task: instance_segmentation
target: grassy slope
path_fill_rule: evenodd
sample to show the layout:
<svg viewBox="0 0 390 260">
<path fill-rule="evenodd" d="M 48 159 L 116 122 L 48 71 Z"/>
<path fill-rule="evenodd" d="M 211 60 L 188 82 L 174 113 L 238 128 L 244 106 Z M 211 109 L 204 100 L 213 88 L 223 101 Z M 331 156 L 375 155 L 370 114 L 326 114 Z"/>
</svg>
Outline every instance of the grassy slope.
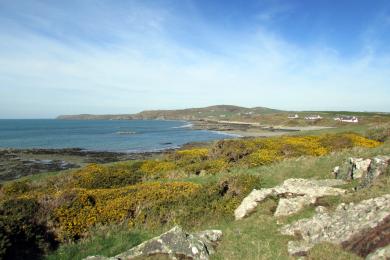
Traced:
<svg viewBox="0 0 390 260">
<path fill-rule="evenodd" d="M 218 227 L 222 229 L 224 233 L 224 238 L 218 249 L 217 254 L 212 258 L 217 259 L 288 259 L 287 248 L 287 241 L 292 239 L 281 235 L 277 230 L 281 225 L 277 225 L 277 219 L 272 216 L 273 209 L 277 206 L 277 202 L 270 199 L 259 206 L 257 212 L 246 219 L 225 224 Z M 346 159 L 351 156 L 359 156 L 366 157 L 382 154 L 390 154 L 390 144 L 389 142 L 379 148 L 369 150 L 367 149 L 355 149 L 351 151 L 347 151 L 319 158 L 307 158 L 299 160 L 291 160 L 282 162 L 269 167 L 261 167 L 257 169 L 249 170 L 252 174 L 260 174 L 264 179 L 268 186 L 273 186 L 288 178 L 294 177 L 313 178 L 331 178 L 329 173 L 334 166 L 339 165 Z M 368 189 L 349 194 L 343 197 L 329 197 L 321 200 L 321 204 L 329 207 L 334 207 L 342 202 L 355 202 L 370 198 L 375 197 L 388 193 L 390 189 L 390 177 L 388 176 L 378 181 L 376 185 Z M 313 259 L 326 259 L 330 254 L 335 259 L 359 259 L 359 257 L 344 251 L 332 245 L 321 245 L 315 247 L 312 251 L 310 257 Z M 311 216 L 314 212 L 314 206 L 304 210 L 296 215 L 286 218 L 279 218 L 280 223 L 290 223 L 295 220 Z"/>
<path fill-rule="evenodd" d="M 221 229 L 224 235 L 216 254 L 211 257 L 215 259 L 289 259 L 287 252 L 287 242 L 292 237 L 282 236 L 277 229 L 282 225 L 277 223 L 277 219 L 272 216 L 274 210 L 277 204 L 275 200 L 270 199 L 260 205 L 255 213 L 243 220 L 238 221 L 219 219 L 213 219 L 201 225 L 202 229 Z M 287 160 L 272 165 L 250 169 L 233 169 L 229 174 L 247 174 L 260 175 L 264 182 L 264 187 L 271 187 L 280 183 L 285 179 L 298 177 L 322 179 L 331 177 L 330 172 L 334 166 L 339 165 L 352 156 L 368 157 L 383 154 L 390 154 L 390 141 L 377 148 L 371 149 L 356 148 L 321 157 L 305 157 Z M 142 231 L 128 231 L 125 227 L 113 226 L 96 232 L 91 238 L 75 243 L 62 246 L 58 251 L 48 257 L 48 259 L 81 259 L 89 255 L 99 254 L 110 256 L 114 255 L 162 232 L 164 230 Z M 383 178 L 372 188 L 361 191 L 337 198 L 331 197 L 321 200 L 322 205 L 333 207 L 341 202 L 358 201 L 388 193 L 390 189 L 390 176 Z M 358 257 L 332 245 L 324 244 L 315 247 L 310 254 L 310 259 L 323 259 L 331 255 L 333 259 L 359 259 Z M 314 207 L 310 207 L 293 216 L 279 219 L 280 223 L 285 224 L 304 217 L 310 217 L 314 212 Z M 222 178 L 223 174 L 216 176 L 194 177 L 181 180 L 198 183 L 208 183 Z M 345 187 L 350 189 L 350 184 Z"/>
</svg>

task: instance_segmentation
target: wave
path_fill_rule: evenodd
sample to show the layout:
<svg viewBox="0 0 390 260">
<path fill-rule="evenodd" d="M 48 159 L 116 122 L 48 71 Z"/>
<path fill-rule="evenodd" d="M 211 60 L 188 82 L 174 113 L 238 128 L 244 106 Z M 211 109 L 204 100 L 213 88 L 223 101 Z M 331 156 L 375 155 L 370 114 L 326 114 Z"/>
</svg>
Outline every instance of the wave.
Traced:
<svg viewBox="0 0 390 260">
<path fill-rule="evenodd" d="M 186 124 L 181 126 L 173 127 L 171 128 L 190 128 L 194 125 L 192 123 L 188 123 Z"/>
<path fill-rule="evenodd" d="M 136 134 L 136 132 L 130 131 L 120 131 L 116 132 L 116 134 L 123 135 L 131 135 Z"/>
<path fill-rule="evenodd" d="M 227 136 L 240 138 L 243 137 L 242 135 L 238 134 L 231 133 L 227 133 L 222 131 L 210 131 L 209 129 L 209 132 L 211 132 L 221 135 Z"/>
</svg>

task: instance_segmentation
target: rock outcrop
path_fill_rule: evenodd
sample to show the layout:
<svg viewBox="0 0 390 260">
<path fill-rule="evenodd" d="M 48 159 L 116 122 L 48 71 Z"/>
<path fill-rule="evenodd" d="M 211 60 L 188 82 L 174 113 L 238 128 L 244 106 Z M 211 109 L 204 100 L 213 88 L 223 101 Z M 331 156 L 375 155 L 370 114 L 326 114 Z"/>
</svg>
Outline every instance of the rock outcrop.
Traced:
<svg viewBox="0 0 390 260">
<path fill-rule="evenodd" d="M 303 195 L 305 196 L 301 196 L 289 198 L 280 198 L 278 205 L 274 214 L 275 217 L 285 216 L 293 214 L 297 212 L 307 206 L 315 203 L 317 199 L 318 198 L 313 196 L 307 195 Z"/>
<path fill-rule="evenodd" d="M 371 158 L 350 158 L 343 167 L 336 166 L 332 173 L 338 179 L 343 179 L 348 180 L 359 179 L 360 181 L 357 189 L 365 188 L 371 186 L 375 179 L 384 174 L 388 170 L 390 163 L 390 156 L 378 156 Z"/>
<path fill-rule="evenodd" d="M 323 207 L 318 207 L 316 215 L 309 219 L 303 219 L 281 228 L 281 233 L 285 235 L 298 236 L 303 240 L 295 241 L 289 241 L 288 246 L 288 253 L 295 256 L 303 256 L 317 243 L 327 242 L 339 245 L 345 249 L 364 257 L 378 248 L 384 247 L 390 243 L 390 193 L 380 197 L 363 201 L 357 204 L 340 204 L 334 212 L 329 212 Z"/>
<path fill-rule="evenodd" d="M 366 260 L 386 260 L 390 259 L 390 243 L 388 246 L 381 248 L 378 249 L 374 252 L 370 254 L 366 257 Z"/>
<path fill-rule="evenodd" d="M 371 163 L 371 159 L 355 158 L 350 158 L 350 163 L 352 167 L 350 175 L 351 179 L 355 179 L 362 178 L 364 174 L 366 174 L 369 169 Z"/>
<path fill-rule="evenodd" d="M 218 230 L 208 230 L 192 234 L 187 233 L 178 226 L 175 227 L 159 236 L 151 239 L 125 252 L 110 258 L 99 256 L 91 256 L 85 259 L 92 260 L 113 260 L 136 259 L 142 259 L 150 257 L 159 257 L 165 259 L 197 259 L 202 260 L 209 259 L 209 255 L 214 253 L 214 250 L 222 236 L 222 232 Z"/>
<path fill-rule="evenodd" d="M 162 152 L 127 153 L 103 151 L 89 151 L 78 148 L 50 149 L 4 149 L 0 148 L 0 181 L 6 181 L 20 178 L 25 176 L 48 172 L 65 170 L 80 167 L 84 164 L 89 163 L 108 163 L 129 160 L 142 160 L 147 159 Z"/>
<path fill-rule="evenodd" d="M 289 215 L 297 212 L 307 205 L 315 203 L 318 198 L 326 196 L 339 195 L 346 193 L 345 189 L 333 188 L 335 186 L 345 184 L 342 180 L 333 179 L 323 180 L 293 179 L 288 179 L 281 185 L 271 188 L 256 190 L 254 190 L 246 197 L 235 211 L 235 216 L 236 220 L 241 219 L 253 212 L 259 203 L 271 196 L 281 197 L 280 201 L 275 213 L 275 216 Z"/>
</svg>

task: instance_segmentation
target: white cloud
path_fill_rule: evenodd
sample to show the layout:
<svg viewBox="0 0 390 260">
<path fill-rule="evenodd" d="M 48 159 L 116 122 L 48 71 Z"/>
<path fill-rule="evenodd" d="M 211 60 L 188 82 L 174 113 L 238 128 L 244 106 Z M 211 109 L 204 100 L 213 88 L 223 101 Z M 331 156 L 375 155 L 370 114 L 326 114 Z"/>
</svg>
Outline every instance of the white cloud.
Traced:
<svg viewBox="0 0 390 260">
<path fill-rule="evenodd" d="M 294 45 L 268 29 L 258 27 L 257 34 L 240 35 L 240 40 L 231 35 L 202 27 L 193 30 L 203 30 L 206 35 L 214 34 L 212 38 L 212 50 L 187 45 L 171 35 L 176 29 L 171 21 L 179 22 L 187 16 L 171 17 L 170 11 L 143 7 L 129 12 L 125 24 L 118 24 L 117 18 L 110 15 L 118 10 L 110 10 L 102 17 L 99 5 L 94 14 L 102 19 L 93 22 L 88 18 L 82 19 L 82 29 L 74 28 L 80 32 L 97 29 L 92 35 L 76 35 L 64 36 L 64 42 L 59 38 L 45 35 L 20 25 L 13 25 L 14 31 L 4 31 L 0 36 L 0 117 L 11 116 L 25 117 L 50 116 L 66 113 L 131 113 L 144 109 L 179 108 L 219 104 L 234 104 L 246 106 L 266 106 L 284 109 L 315 109 L 390 110 L 389 98 L 390 74 L 390 61 L 388 56 L 367 52 L 348 60 L 341 58 L 337 51 L 326 46 L 306 48 Z M 116 40 L 105 44 L 90 41 L 98 32 L 115 36 Z M 52 10 L 51 17 L 57 16 L 56 10 Z M 47 23 L 48 31 L 56 30 Z M 75 27 L 78 20 L 71 23 Z M 46 21 L 39 21 L 40 26 Z"/>
</svg>

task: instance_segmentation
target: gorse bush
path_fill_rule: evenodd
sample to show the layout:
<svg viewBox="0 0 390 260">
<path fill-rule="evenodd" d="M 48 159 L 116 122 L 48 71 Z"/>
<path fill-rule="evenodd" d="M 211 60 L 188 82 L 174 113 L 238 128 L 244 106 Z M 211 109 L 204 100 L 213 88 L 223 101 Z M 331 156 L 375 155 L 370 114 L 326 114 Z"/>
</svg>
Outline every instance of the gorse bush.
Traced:
<svg viewBox="0 0 390 260">
<path fill-rule="evenodd" d="M 143 227 L 154 228 L 177 223 L 190 227 L 199 224 L 209 216 L 231 217 L 234 210 L 243 198 L 255 187 L 260 187 L 261 183 L 259 177 L 239 175 L 226 177 L 218 183 L 206 185 L 201 185 L 183 182 L 161 183 L 157 182 L 138 184 L 121 188 L 88 190 L 89 189 L 78 189 L 66 190 L 57 196 L 59 206 L 54 209 L 52 217 L 58 228 L 58 234 L 62 240 L 72 240 L 80 238 L 92 227 L 98 224 L 120 223 L 126 221 L 129 227 Z"/>
<path fill-rule="evenodd" d="M 270 164 L 285 158 L 304 156 L 320 156 L 328 154 L 329 152 L 352 147 L 357 146 L 370 148 L 378 146 L 380 143 L 374 140 L 370 140 L 354 133 L 346 133 L 342 134 L 330 134 L 315 136 L 288 136 L 269 138 L 261 138 L 242 140 L 226 140 L 218 141 L 213 147 L 211 151 L 211 157 L 221 159 L 226 161 L 233 165 L 237 164 L 241 166 L 253 167 Z"/>
<path fill-rule="evenodd" d="M 248 156 L 246 158 L 244 162 L 244 163 L 250 167 L 254 167 L 264 165 L 270 164 L 270 163 L 278 161 L 282 159 L 282 157 L 277 151 L 273 150 L 259 150 L 257 151 L 252 153 Z"/>
<path fill-rule="evenodd" d="M 177 161 L 195 163 L 193 162 L 198 162 L 203 161 L 208 159 L 209 151 L 207 148 L 193 148 L 195 149 L 180 150 L 174 153 L 174 159 Z"/>
<path fill-rule="evenodd" d="M 15 195 L 24 193 L 30 190 L 31 186 L 31 185 L 30 181 L 26 180 L 22 181 L 16 181 L 8 183 L 5 184 L 1 189 L 4 194 L 9 195 Z"/>
<path fill-rule="evenodd" d="M 134 184 L 148 180 L 155 180 L 163 178 L 178 178 L 187 177 L 193 175 L 213 175 L 224 171 L 232 167 L 238 166 L 243 167 L 253 167 L 270 164 L 281 160 L 285 158 L 304 156 L 320 156 L 328 154 L 329 152 L 356 146 L 367 147 L 374 147 L 379 145 L 379 142 L 365 138 L 359 135 L 351 133 L 346 133 L 342 134 L 329 134 L 317 136 L 287 136 L 271 138 L 262 138 L 231 140 L 221 140 L 214 144 L 210 149 L 204 148 L 197 148 L 177 151 L 160 159 L 148 160 L 130 164 L 128 163 L 121 163 L 109 166 L 94 164 L 88 166 L 75 172 L 73 177 L 75 181 L 70 186 L 90 189 L 101 188 L 119 187 Z M 23 190 L 23 184 L 17 184 L 21 187 L 14 187 L 13 190 Z"/>
<path fill-rule="evenodd" d="M 140 171 L 143 175 L 145 179 L 154 179 L 167 177 L 169 176 L 168 174 L 169 172 L 173 172 L 176 168 L 176 167 L 175 163 L 168 161 L 152 160 L 148 160 L 143 162 L 140 168 Z"/>
<path fill-rule="evenodd" d="M 81 169 L 76 171 L 73 175 L 74 181 L 71 185 L 77 187 L 90 189 L 103 188 L 107 188 L 124 186 L 141 182 L 143 178 L 143 174 L 138 169 L 142 166 L 138 163 L 129 164 L 119 163 L 114 166 L 107 166 L 95 164 L 91 164 Z"/>
<path fill-rule="evenodd" d="M 126 220 L 130 223 L 144 224 L 148 226 L 162 224 L 155 222 L 158 220 L 164 222 L 162 214 L 170 214 L 170 209 L 160 206 L 167 203 L 174 205 L 180 202 L 198 190 L 201 186 L 190 183 L 182 183 L 178 182 L 172 183 L 158 183 L 146 183 L 133 185 L 121 188 L 87 190 L 89 189 L 76 189 L 66 190 L 57 196 L 59 206 L 54 210 L 53 218 L 58 226 L 60 235 L 63 240 L 72 239 L 76 239 L 83 235 L 88 229 L 96 224 L 106 224 L 114 222 L 118 223 Z M 156 207 L 159 211 L 159 217 L 149 215 L 147 212 Z"/>
<path fill-rule="evenodd" d="M 10 200 L 3 201 L 0 206 L 0 258 L 7 259 L 40 259 L 43 254 L 56 245 L 55 241 L 51 233 L 47 231 L 46 227 L 39 218 L 38 214 L 40 207 L 38 202 L 33 199 L 8 199 Z"/>
</svg>

